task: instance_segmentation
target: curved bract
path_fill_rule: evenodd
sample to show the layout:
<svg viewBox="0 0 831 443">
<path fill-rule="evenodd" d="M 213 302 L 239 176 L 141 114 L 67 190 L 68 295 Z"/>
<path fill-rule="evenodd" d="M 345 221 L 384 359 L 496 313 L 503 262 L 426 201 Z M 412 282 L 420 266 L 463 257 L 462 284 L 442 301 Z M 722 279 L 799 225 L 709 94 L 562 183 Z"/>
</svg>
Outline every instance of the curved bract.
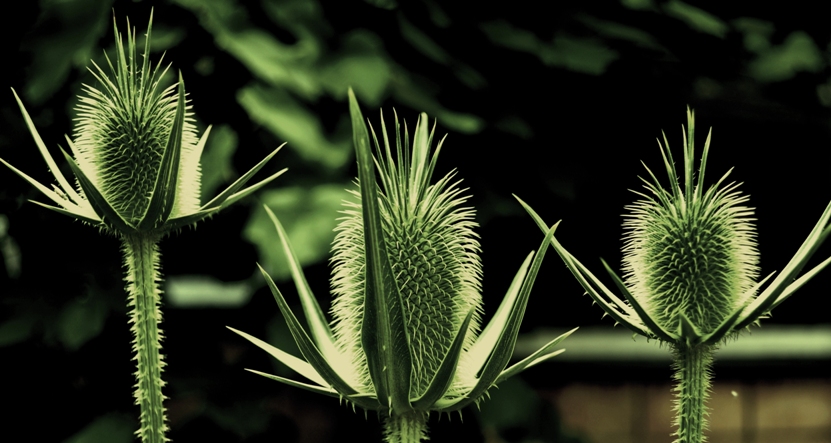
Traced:
<svg viewBox="0 0 831 443">
<path fill-rule="evenodd" d="M 283 146 L 276 149 L 224 191 L 204 205 L 200 205 L 201 172 L 199 162 L 210 128 L 198 140 L 181 75 L 175 84 L 159 92 L 159 80 L 166 70 L 159 71 L 161 63 L 151 67 L 149 54 L 152 26 L 151 14 L 143 55 L 137 53 L 135 29 L 128 31 L 126 48 L 116 27 L 116 60 L 107 59 L 110 75 L 97 65 L 92 72 L 100 86 L 84 85 L 78 108 L 78 120 L 74 132 L 74 140 L 66 137 L 71 154 L 61 150 L 77 181 L 78 189 L 71 185 L 61 172 L 38 133 L 21 100 L 13 90 L 14 95 L 35 142 L 57 182 L 51 190 L 0 158 L 3 163 L 46 195 L 55 205 L 37 204 L 113 232 L 123 234 L 163 234 L 192 224 L 213 214 L 255 191 L 283 173 L 285 169 L 248 188 L 242 188 Z"/>
<path fill-rule="evenodd" d="M 379 156 L 375 160 L 370 152 L 370 138 L 358 105 L 350 89 L 350 106 L 358 164 L 360 191 L 353 194 L 361 200 L 346 203 L 333 247 L 333 328 L 327 322 L 306 281 L 280 222 L 266 206 L 289 261 L 310 331 L 304 330 L 268 274 L 262 271 L 304 358 L 295 357 L 247 334 L 234 330 L 308 379 L 307 383 L 252 371 L 275 380 L 320 393 L 343 398 L 362 408 L 381 411 L 388 419 L 388 439 L 395 442 L 409 420 L 424 422 L 428 411 L 451 412 L 481 400 L 486 390 L 513 374 L 562 352 L 553 348 L 573 330 L 553 340 L 532 355 L 507 369 L 531 289 L 556 226 L 547 229 L 538 253 L 531 253 L 523 262 L 494 318 L 479 332 L 481 313 L 479 245 L 474 233 L 473 210 L 462 206 L 466 199 L 450 174 L 430 185 L 440 146 L 431 154 L 432 133 L 428 132 L 426 115 L 422 115 L 414 131 L 412 146 L 405 127 L 403 139 L 396 120 L 395 145 L 391 145 L 383 126 L 383 147 L 373 135 Z M 381 180 L 376 183 L 376 164 Z"/>
</svg>

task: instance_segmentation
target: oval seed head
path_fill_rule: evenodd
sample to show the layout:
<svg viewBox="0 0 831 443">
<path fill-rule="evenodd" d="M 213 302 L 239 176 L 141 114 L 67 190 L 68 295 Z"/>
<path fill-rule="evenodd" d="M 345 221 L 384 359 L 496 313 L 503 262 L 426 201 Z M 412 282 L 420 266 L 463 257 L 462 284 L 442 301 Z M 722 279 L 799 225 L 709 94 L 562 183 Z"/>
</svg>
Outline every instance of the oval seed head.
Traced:
<svg viewBox="0 0 831 443">
<path fill-rule="evenodd" d="M 478 237 L 474 232 L 474 209 L 463 206 L 468 198 L 453 180 L 453 171 L 434 184 L 429 185 L 441 142 L 432 157 L 428 158 L 433 133 L 427 133 L 427 117 L 423 114 L 415 130 L 412 153 L 405 124 L 403 146 L 396 117 L 397 161 L 393 158 L 384 129 L 386 152 L 382 155 L 376 139 L 377 161 L 381 179 L 379 186 L 379 205 L 390 265 L 402 299 L 405 327 L 410 340 L 410 352 L 413 364 L 410 382 L 410 398 L 415 398 L 424 393 L 451 345 L 453 339 L 471 308 L 475 309 L 466 335 L 463 349 L 469 349 L 477 336 L 481 318 L 481 269 Z M 361 329 L 364 305 L 365 258 L 362 215 L 359 191 L 353 191 L 356 200 L 346 202 L 333 245 L 333 331 L 337 345 L 351 360 L 361 386 L 371 391 L 372 384 L 365 355 L 361 345 Z M 467 352 L 462 352 L 450 394 L 463 386 L 471 386 L 476 375 L 464 369 Z"/>
<path fill-rule="evenodd" d="M 137 226 L 143 219 L 154 191 L 176 194 L 169 218 L 197 212 L 200 205 L 200 177 L 198 141 L 190 107 L 186 108 L 181 144 L 181 156 L 177 159 L 179 175 L 175 189 L 155 189 L 163 155 L 174 124 L 177 108 L 176 83 L 159 92 L 159 83 L 167 69 L 159 73 L 160 64 L 152 67 L 149 61 L 149 46 L 152 24 L 152 18 L 147 30 L 145 50 L 140 61 L 137 53 L 135 29 L 127 32 L 128 42 L 126 52 L 121 37 L 116 28 L 116 58 L 112 61 L 107 58 L 112 74 L 111 78 L 96 64 L 96 71 L 90 70 L 99 82 L 101 90 L 86 84 L 77 109 L 78 116 L 74 134 L 73 152 L 78 166 L 118 214 L 132 226 Z"/>
<path fill-rule="evenodd" d="M 623 263 L 625 281 L 632 294 L 656 322 L 668 331 L 678 331 L 682 313 L 702 333 L 711 332 L 730 314 L 750 300 L 753 284 L 758 275 L 758 255 L 752 207 L 743 206 L 749 198 L 737 191 L 738 184 L 732 183 L 719 189 L 730 171 L 704 193 L 703 180 L 710 140 L 708 135 L 695 185 L 693 185 L 694 115 L 688 110 L 688 132 L 685 136 L 686 148 L 684 152 L 685 182 L 682 191 L 665 136 L 663 146 L 659 143 L 669 176 L 671 190 L 664 189 L 647 167 L 653 182 L 644 180 L 651 196 L 636 192 L 644 198 L 630 206 L 623 225 L 626 230 Z"/>
</svg>

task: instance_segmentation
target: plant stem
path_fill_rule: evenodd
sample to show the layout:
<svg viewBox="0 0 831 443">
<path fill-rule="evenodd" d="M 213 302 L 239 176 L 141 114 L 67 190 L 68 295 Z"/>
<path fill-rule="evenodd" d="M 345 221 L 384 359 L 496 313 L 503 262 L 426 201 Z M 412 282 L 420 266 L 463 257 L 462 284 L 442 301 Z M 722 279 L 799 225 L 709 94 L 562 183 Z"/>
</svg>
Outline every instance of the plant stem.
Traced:
<svg viewBox="0 0 831 443">
<path fill-rule="evenodd" d="M 675 443 L 704 443 L 704 430 L 707 425 L 706 418 L 708 414 L 705 403 L 709 395 L 711 369 L 715 347 L 700 345 L 694 346 L 678 345 L 673 348 L 674 363 L 673 367 L 676 371 L 673 377 L 678 382 L 674 388 L 675 394 L 676 425 L 678 429 L 674 435 L 678 436 Z"/>
<path fill-rule="evenodd" d="M 128 273 L 126 278 L 128 295 L 129 320 L 133 337 L 133 358 L 137 363 L 135 399 L 140 408 L 140 428 L 138 432 L 143 443 L 162 443 L 168 441 L 164 434 L 167 430 L 162 390 L 164 383 L 161 378 L 164 361 L 160 353 L 162 333 L 158 326 L 161 320 L 160 301 L 160 291 L 158 287 L 160 263 L 158 251 L 158 237 L 138 234 L 123 236 L 123 246 Z"/>
<path fill-rule="evenodd" d="M 418 443 L 427 439 L 427 413 L 420 411 L 412 411 L 404 414 L 388 416 L 385 420 L 385 441 L 388 443 Z"/>
</svg>

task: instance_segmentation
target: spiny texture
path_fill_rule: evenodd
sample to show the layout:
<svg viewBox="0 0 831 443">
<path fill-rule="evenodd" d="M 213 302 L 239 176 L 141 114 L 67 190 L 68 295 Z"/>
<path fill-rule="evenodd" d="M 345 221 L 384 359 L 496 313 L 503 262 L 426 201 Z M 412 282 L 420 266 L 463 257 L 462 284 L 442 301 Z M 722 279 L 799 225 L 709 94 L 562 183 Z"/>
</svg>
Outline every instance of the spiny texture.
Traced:
<svg viewBox="0 0 831 443">
<path fill-rule="evenodd" d="M 123 248 L 127 270 L 128 307 L 130 311 L 129 321 L 133 338 L 132 348 L 137 365 L 135 390 L 134 395 L 136 404 L 140 406 L 140 428 L 136 433 L 144 443 L 160 443 L 168 441 L 165 435 L 167 427 L 163 402 L 166 398 L 162 393 L 162 389 L 165 384 L 161 376 L 165 364 L 160 349 L 163 335 L 158 326 L 162 319 L 160 307 L 160 291 L 158 285 L 161 279 L 159 269 L 160 258 L 156 239 L 139 236 L 123 236 Z"/>
<path fill-rule="evenodd" d="M 682 313 L 703 333 L 710 332 L 753 295 L 751 290 L 758 275 L 758 255 L 752 209 L 742 205 L 749 199 L 737 191 L 738 184 L 732 183 L 719 189 L 729 172 L 704 193 L 702 187 L 707 148 L 702 159 L 698 183 L 693 190 L 691 173 L 687 174 L 685 188 L 683 193 L 674 172 L 670 174 L 670 192 L 656 183 L 644 181 L 651 195 L 637 193 L 645 198 L 627 207 L 631 212 L 624 216 L 625 239 L 623 269 L 626 283 L 632 293 L 659 325 L 670 331 L 676 331 Z M 660 147 L 671 164 L 672 158 L 665 139 L 666 148 Z M 685 162 L 692 162 L 691 146 L 685 153 Z"/>
<path fill-rule="evenodd" d="M 381 179 L 379 187 L 379 204 L 389 260 L 402 299 L 413 364 L 411 376 L 410 397 L 415 398 L 424 393 L 448 351 L 455 335 L 471 308 L 476 308 L 466 336 L 464 349 L 468 350 L 476 339 L 481 319 L 481 266 L 479 258 L 480 247 L 475 233 L 474 210 L 462 206 L 467 199 L 457 182 L 452 183 L 453 172 L 429 187 L 433 163 L 426 159 L 432 135 L 425 145 L 414 146 L 413 162 L 405 127 L 404 147 L 399 143 L 397 148 L 398 164 L 387 146 L 386 157 L 378 160 Z M 364 278 L 365 258 L 363 225 L 359 191 L 352 191 L 357 200 L 346 203 L 333 246 L 333 328 L 337 345 L 350 356 L 355 368 L 360 368 L 362 386 L 372 386 L 360 339 L 364 302 Z M 462 352 L 457 376 L 472 377 L 464 384 L 457 378 L 455 386 L 471 385 L 473 373 L 464 370 L 466 352 Z M 441 143 L 433 156 L 438 156 Z"/>
<path fill-rule="evenodd" d="M 74 136 L 75 156 L 79 166 L 121 217 L 130 224 L 137 225 L 143 219 L 155 187 L 165 149 L 173 126 L 177 108 L 176 83 L 159 92 L 159 83 L 167 69 L 159 75 L 159 65 L 152 67 L 149 61 L 150 28 L 148 27 L 145 50 L 141 61 L 137 60 L 135 30 L 128 32 L 128 43 L 126 52 L 120 35 L 116 28 L 116 52 L 115 65 L 107 58 L 112 77 L 108 76 L 97 64 L 92 72 L 102 89 L 86 85 L 77 107 L 78 115 Z M 176 197 L 171 217 L 194 213 L 200 208 L 200 186 L 199 150 L 192 114 L 188 107 L 184 122 Z"/>
<path fill-rule="evenodd" d="M 682 347 L 673 346 L 673 364 L 675 385 L 673 389 L 675 393 L 674 404 L 676 433 L 672 434 L 677 437 L 675 443 L 702 443 L 707 440 L 703 433 L 707 428 L 708 411 L 706 405 L 711 386 L 713 354 L 715 350 L 714 346 L 701 345 L 692 347 Z"/>
</svg>

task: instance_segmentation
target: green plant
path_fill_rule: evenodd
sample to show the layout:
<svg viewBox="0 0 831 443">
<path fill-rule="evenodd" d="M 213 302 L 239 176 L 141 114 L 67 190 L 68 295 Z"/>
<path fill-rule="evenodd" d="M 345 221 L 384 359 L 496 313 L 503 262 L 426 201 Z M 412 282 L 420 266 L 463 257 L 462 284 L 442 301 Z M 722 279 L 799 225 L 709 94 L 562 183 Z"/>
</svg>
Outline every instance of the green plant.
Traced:
<svg viewBox="0 0 831 443">
<path fill-rule="evenodd" d="M 700 443 L 704 440 L 707 412 L 705 403 L 710 383 L 713 352 L 729 338 L 738 336 L 740 331 L 759 321 L 831 262 L 830 257 L 794 281 L 809 259 L 831 232 L 831 203 L 826 209 L 810 234 L 779 276 L 763 292 L 757 293 L 773 274 L 757 282 L 758 256 L 751 208 L 743 206 L 749 199 L 737 191 L 738 184 L 723 185 L 730 171 L 711 187 L 705 189 L 704 178 L 711 133 L 705 143 L 697 178 L 693 174 L 694 142 L 694 113 L 688 109 L 688 129 L 685 138 L 683 189 L 666 138 L 660 147 L 669 179 L 669 190 L 663 188 L 653 173 L 647 168 L 651 181 L 643 180 L 648 193 L 635 192 L 643 199 L 630 206 L 624 225 L 626 229 L 623 266 L 625 280 L 618 277 L 604 260 L 602 264 L 624 296 L 623 300 L 607 288 L 553 237 L 551 243 L 576 278 L 593 299 L 618 323 L 645 337 L 657 339 L 669 345 L 673 352 L 675 376 L 677 443 Z M 542 230 L 546 229 L 544 222 L 530 207 L 519 200 Z"/>
<path fill-rule="evenodd" d="M 100 89 L 86 85 L 77 108 L 79 116 L 73 140 L 65 137 L 73 155 L 61 151 L 77 181 L 78 190 L 69 183 L 48 151 L 17 94 L 13 92 L 29 129 L 57 184 L 51 190 L 0 158 L 0 161 L 47 196 L 55 205 L 32 202 L 46 208 L 82 221 L 120 238 L 125 259 L 129 314 L 132 333 L 134 358 L 137 362 L 135 399 L 141 410 L 141 427 L 137 432 L 144 442 L 164 442 L 167 428 L 163 401 L 161 373 L 165 364 L 160 353 L 162 333 L 158 326 L 161 320 L 159 283 L 161 279 L 158 242 L 168 233 L 212 215 L 255 191 L 283 173 L 285 169 L 247 188 L 242 187 L 278 152 L 278 148 L 208 203 L 200 205 L 200 159 L 210 128 L 197 140 L 192 114 L 186 102 L 184 83 L 180 73 L 178 82 L 159 92 L 159 83 L 167 69 L 159 73 L 160 63 L 153 68 L 148 57 L 153 17 L 151 12 L 142 60 L 138 60 L 135 29 L 127 34 L 127 50 L 115 25 L 116 60 L 107 59 L 111 77 L 97 66 L 91 71 L 100 85 Z"/>
<path fill-rule="evenodd" d="M 525 258 L 493 320 L 478 334 L 481 313 L 479 245 L 473 230 L 473 209 L 462 206 L 466 199 L 450 174 L 431 185 L 431 179 L 441 145 L 430 155 L 433 133 L 428 133 L 426 113 L 421 115 L 410 147 L 405 125 L 403 141 L 396 117 L 395 157 L 382 119 L 383 149 L 373 131 L 378 158 L 371 155 L 369 135 L 353 92 L 349 92 L 355 148 L 358 160 L 360 192 L 353 193 L 359 201 L 347 202 L 333 247 L 334 327 L 330 327 L 308 285 L 279 220 L 269 211 L 289 262 L 312 337 L 303 329 L 269 275 L 262 272 L 304 358 L 294 357 L 246 333 L 232 329 L 312 382 L 306 383 L 251 370 L 256 373 L 281 382 L 348 401 L 367 410 L 377 410 L 385 419 L 385 433 L 387 442 L 417 442 L 427 438 L 427 419 L 430 411 L 451 413 L 482 399 L 488 389 L 524 369 L 563 352 L 552 349 L 574 330 L 559 336 L 528 357 L 507 369 L 531 289 L 556 226 L 549 228 L 538 253 Z M 374 164 L 382 180 L 376 185 Z"/>
</svg>

